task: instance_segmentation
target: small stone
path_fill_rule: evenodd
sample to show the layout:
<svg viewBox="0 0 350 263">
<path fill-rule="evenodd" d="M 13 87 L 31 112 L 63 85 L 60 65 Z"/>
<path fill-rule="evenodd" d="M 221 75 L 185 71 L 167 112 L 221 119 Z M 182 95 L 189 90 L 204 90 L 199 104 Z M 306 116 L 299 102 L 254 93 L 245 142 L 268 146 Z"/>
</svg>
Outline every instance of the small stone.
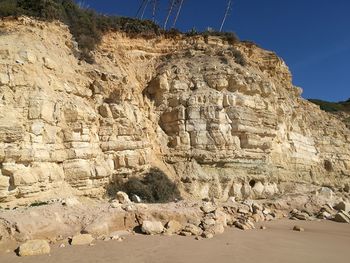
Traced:
<svg viewBox="0 0 350 263">
<path fill-rule="evenodd" d="M 261 231 L 262 230 L 266 230 L 268 228 L 265 226 L 260 226 Z"/>
<path fill-rule="evenodd" d="M 203 238 L 199 236 L 196 236 L 195 239 L 198 240 L 202 240 Z"/>
<path fill-rule="evenodd" d="M 80 235 L 75 235 L 71 240 L 70 244 L 73 245 L 84 245 L 91 244 L 94 239 L 90 234 L 78 234 Z"/>
<path fill-rule="evenodd" d="M 305 229 L 299 226 L 300 225 L 295 225 L 293 228 L 294 231 L 303 232 L 304 230 Z"/>
<path fill-rule="evenodd" d="M 141 229 L 143 233 L 150 235 L 159 234 L 163 232 L 164 228 L 161 222 L 157 221 L 143 221 Z"/>
<path fill-rule="evenodd" d="M 63 243 L 59 245 L 59 248 L 65 248 L 66 247 L 65 244 L 63 244 Z"/>
<path fill-rule="evenodd" d="M 213 233 L 205 231 L 204 233 L 203 231 L 202 237 L 207 238 L 205 239 L 210 239 L 214 237 Z"/>
<path fill-rule="evenodd" d="M 50 252 L 50 248 L 49 243 L 45 240 L 31 240 L 19 246 L 18 251 L 18 255 L 21 256 L 33 256 L 38 255 L 49 254 Z"/>
<path fill-rule="evenodd" d="M 238 221 L 235 221 L 234 224 L 234 226 L 242 230 L 248 230 L 249 228 L 247 225 L 242 223 Z"/>
<path fill-rule="evenodd" d="M 350 193 L 350 185 L 348 184 L 347 183 L 344 187 L 344 191 L 348 193 Z"/>
</svg>

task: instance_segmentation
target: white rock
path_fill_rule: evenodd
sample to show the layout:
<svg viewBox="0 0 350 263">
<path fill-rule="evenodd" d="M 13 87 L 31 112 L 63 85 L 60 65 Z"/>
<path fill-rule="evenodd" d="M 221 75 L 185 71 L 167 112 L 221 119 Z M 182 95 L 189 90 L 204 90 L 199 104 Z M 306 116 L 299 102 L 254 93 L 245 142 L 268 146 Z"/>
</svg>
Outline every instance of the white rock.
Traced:
<svg viewBox="0 0 350 263">
<path fill-rule="evenodd" d="M 128 196 L 125 192 L 120 191 L 116 193 L 116 199 L 120 202 L 118 203 L 124 204 L 131 203 L 131 202 Z"/>
<path fill-rule="evenodd" d="M 164 228 L 161 222 L 157 221 L 143 221 L 143 223 L 141 229 L 143 233 L 150 235 L 159 234 L 163 232 Z"/>
<path fill-rule="evenodd" d="M 142 202 L 141 198 L 137 195 L 133 194 L 135 195 L 132 195 L 131 200 L 136 203 L 141 203 Z"/>
<path fill-rule="evenodd" d="M 72 240 L 71 241 L 71 245 L 86 245 L 91 244 L 94 239 L 90 234 L 81 234 L 73 236 Z"/>
<path fill-rule="evenodd" d="M 45 240 L 31 240 L 19 246 L 18 250 L 18 254 L 21 256 L 32 256 L 45 254 L 49 254 L 50 252 L 50 248 L 49 243 Z"/>
<path fill-rule="evenodd" d="M 170 220 L 166 225 L 166 232 L 169 234 L 177 234 L 181 231 L 182 227 L 182 226 L 178 221 L 174 220 Z"/>
</svg>

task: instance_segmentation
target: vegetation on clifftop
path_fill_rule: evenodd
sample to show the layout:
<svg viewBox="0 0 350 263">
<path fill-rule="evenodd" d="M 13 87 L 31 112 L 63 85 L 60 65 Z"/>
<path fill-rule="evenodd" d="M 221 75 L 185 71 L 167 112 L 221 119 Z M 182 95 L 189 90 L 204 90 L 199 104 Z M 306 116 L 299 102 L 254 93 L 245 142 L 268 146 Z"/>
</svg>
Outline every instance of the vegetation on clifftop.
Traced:
<svg viewBox="0 0 350 263">
<path fill-rule="evenodd" d="M 81 51 L 81 58 L 90 63 L 94 62 L 91 53 L 100 42 L 105 31 L 114 30 L 125 32 L 132 36 L 153 37 L 160 35 L 164 35 L 167 37 L 174 37 L 180 35 L 192 36 L 195 35 L 202 35 L 205 39 L 210 35 L 219 36 L 232 43 L 237 42 L 238 38 L 234 33 L 226 32 L 218 32 L 214 31 L 198 32 L 194 30 L 188 33 L 184 34 L 175 29 L 165 30 L 161 29 L 159 25 L 149 20 L 134 19 L 129 17 L 109 16 L 99 14 L 93 10 L 80 7 L 72 0 L 0 0 L 0 17 L 16 16 L 28 16 L 47 21 L 59 20 L 68 25 L 72 34 L 77 42 Z"/>
<path fill-rule="evenodd" d="M 321 109 L 327 112 L 341 112 L 341 111 L 350 113 L 350 97 L 347 101 L 335 102 L 331 102 L 315 99 L 309 99 L 309 101 L 315 104 L 320 106 Z"/>
</svg>

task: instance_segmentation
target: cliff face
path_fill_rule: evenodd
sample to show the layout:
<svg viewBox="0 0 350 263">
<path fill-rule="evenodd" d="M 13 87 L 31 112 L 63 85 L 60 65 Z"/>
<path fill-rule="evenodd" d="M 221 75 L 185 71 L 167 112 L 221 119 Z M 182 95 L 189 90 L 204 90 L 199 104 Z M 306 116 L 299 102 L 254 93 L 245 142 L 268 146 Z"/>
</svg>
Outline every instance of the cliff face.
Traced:
<svg viewBox="0 0 350 263">
<path fill-rule="evenodd" d="M 140 176 L 154 166 L 161 169 L 168 177 L 176 182 L 185 198 L 212 197 L 225 200 L 228 196 L 261 198 L 288 191 L 294 183 L 315 184 L 327 184 L 341 187 L 350 181 L 350 131 L 342 122 L 300 97 L 301 89 L 292 85 L 290 72 L 284 62 L 273 53 L 248 43 L 239 43 L 233 47 L 217 38 L 210 38 L 206 44 L 201 38 L 153 39 L 131 39 L 120 33 L 107 33 L 95 54 L 97 64 L 91 65 L 78 61 L 74 55 L 75 45 L 67 28 L 59 23 L 46 23 L 23 18 L 1 21 L 0 54 L 0 202 L 18 204 L 70 195 L 102 196 L 119 180 L 126 180 L 131 176 Z M 239 65 L 239 51 L 245 58 L 247 65 Z"/>
</svg>

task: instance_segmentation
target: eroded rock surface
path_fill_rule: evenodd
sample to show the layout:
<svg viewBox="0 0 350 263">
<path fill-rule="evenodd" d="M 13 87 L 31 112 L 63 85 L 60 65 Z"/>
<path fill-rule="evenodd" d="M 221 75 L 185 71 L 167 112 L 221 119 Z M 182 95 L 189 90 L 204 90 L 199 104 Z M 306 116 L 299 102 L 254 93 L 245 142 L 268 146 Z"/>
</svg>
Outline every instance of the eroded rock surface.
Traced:
<svg viewBox="0 0 350 263">
<path fill-rule="evenodd" d="M 273 53 L 244 42 L 232 46 L 218 38 L 211 38 L 206 42 L 201 38 L 180 38 L 131 39 L 119 32 L 105 35 L 100 46 L 95 52 L 96 64 L 90 65 L 76 59 L 73 41 L 66 26 L 56 22 L 46 23 L 24 18 L 18 20 L 6 19 L 1 21 L 0 56 L 0 206 L 13 206 L 45 200 L 75 196 L 102 197 L 113 191 L 116 182 L 128 180 L 129 176 L 140 176 L 153 167 L 160 169 L 172 180 L 176 182 L 184 198 L 212 198 L 224 200 L 233 195 L 238 200 L 248 198 L 267 198 L 281 193 L 292 192 L 298 187 L 326 184 L 343 190 L 349 185 L 350 167 L 350 131 L 341 121 L 300 97 L 301 89 L 292 85 L 290 72 L 284 62 Z M 245 59 L 248 65 L 242 66 L 237 58 L 239 52 Z"/>
</svg>

